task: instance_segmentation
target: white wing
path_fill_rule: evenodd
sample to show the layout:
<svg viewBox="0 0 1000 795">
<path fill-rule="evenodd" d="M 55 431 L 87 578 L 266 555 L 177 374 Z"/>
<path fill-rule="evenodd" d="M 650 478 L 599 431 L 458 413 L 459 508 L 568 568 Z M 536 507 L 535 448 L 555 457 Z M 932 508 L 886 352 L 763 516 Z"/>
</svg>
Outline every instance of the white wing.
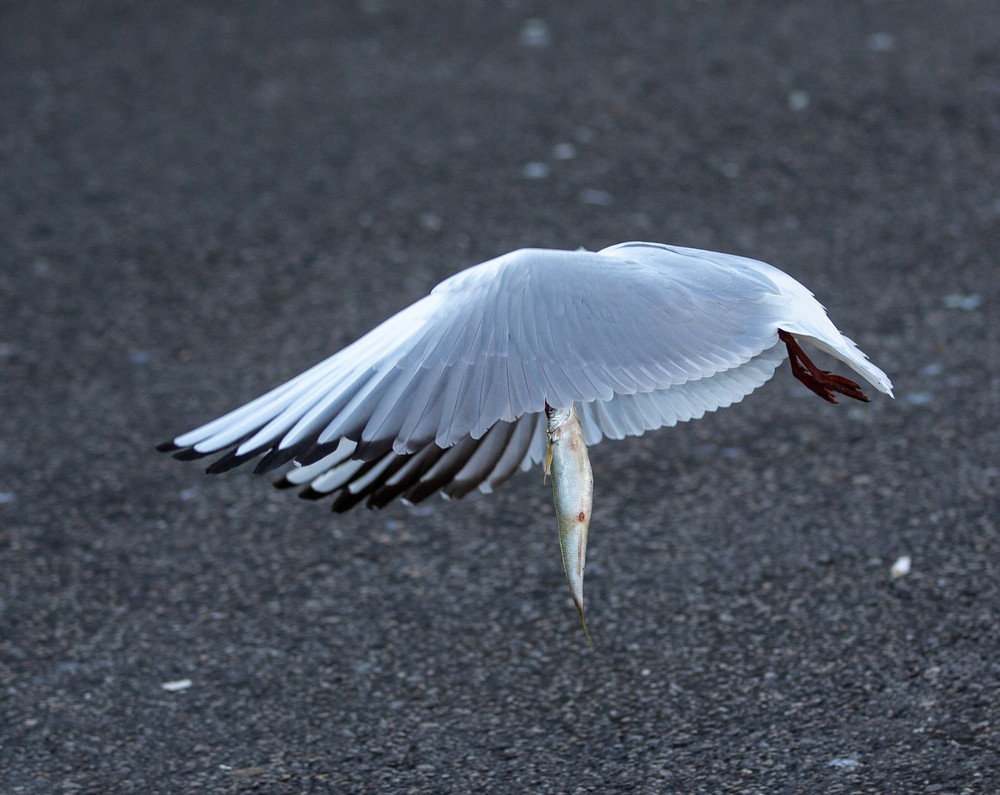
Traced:
<svg viewBox="0 0 1000 795">
<path fill-rule="evenodd" d="M 799 283 L 769 265 L 728 255 L 642 243 L 625 243 L 596 253 L 522 249 L 460 272 L 341 352 L 243 407 L 160 446 L 188 459 L 228 450 L 208 471 L 221 471 L 263 454 L 256 471 L 267 471 L 293 459 L 306 465 L 291 471 L 279 485 L 312 484 L 306 496 L 340 493 L 334 507 L 343 510 L 363 498 L 378 506 L 399 495 L 414 501 L 438 489 L 457 497 L 476 487 L 488 491 L 515 472 L 541 460 L 544 451 L 543 408 L 578 404 L 589 445 L 606 436 L 618 438 L 693 418 L 740 400 L 771 376 L 785 354 L 777 339 L 777 328 L 799 333 L 844 360 L 884 392 L 890 383 L 828 320 L 823 309 Z"/>
</svg>

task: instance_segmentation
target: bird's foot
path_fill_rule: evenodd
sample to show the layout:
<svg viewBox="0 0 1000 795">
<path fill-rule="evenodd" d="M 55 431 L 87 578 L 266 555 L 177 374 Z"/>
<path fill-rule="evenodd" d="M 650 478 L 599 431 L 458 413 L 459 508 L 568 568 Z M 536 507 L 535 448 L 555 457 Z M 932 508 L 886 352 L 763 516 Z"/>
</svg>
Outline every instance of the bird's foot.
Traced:
<svg viewBox="0 0 1000 795">
<path fill-rule="evenodd" d="M 808 357 L 799 345 L 792 334 L 782 329 L 778 329 L 779 339 L 786 344 L 793 375 L 814 393 L 831 403 L 838 403 L 833 393 L 838 393 L 860 401 L 867 402 L 870 400 L 861 389 L 859 384 L 845 377 L 818 368 Z"/>
</svg>

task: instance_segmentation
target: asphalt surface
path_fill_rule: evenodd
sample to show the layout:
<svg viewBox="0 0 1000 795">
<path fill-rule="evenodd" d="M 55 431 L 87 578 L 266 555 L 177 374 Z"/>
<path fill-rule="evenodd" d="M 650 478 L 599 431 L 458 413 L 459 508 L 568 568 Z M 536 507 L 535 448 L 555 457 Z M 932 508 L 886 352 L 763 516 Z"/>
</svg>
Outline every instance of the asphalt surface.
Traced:
<svg viewBox="0 0 1000 795">
<path fill-rule="evenodd" d="M 1000 435 L 998 429 L 1000 338 L 1000 14 L 993 0 L 830 3 L 687 2 L 630 4 L 361 1 L 356 3 L 3 3 L 0 22 L 0 792 L 1000 793 Z M 898 399 L 829 407 L 783 372 L 743 404 L 692 424 L 592 449 L 597 489 L 586 589 L 595 650 L 587 651 L 562 577 L 548 490 L 537 473 L 520 475 L 493 496 L 334 516 L 239 470 L 215 479 L 153 451 L 153 445 L 248 399 L 331 353 L 460 268 L 520 246 L 600 247 L 634 238 L 742 253 L 781 265 L 815 291 L 836 321 L 895 381 Z M 894 580 L 889 567 L 907 554 L 912 570 Z"/>
</svg>

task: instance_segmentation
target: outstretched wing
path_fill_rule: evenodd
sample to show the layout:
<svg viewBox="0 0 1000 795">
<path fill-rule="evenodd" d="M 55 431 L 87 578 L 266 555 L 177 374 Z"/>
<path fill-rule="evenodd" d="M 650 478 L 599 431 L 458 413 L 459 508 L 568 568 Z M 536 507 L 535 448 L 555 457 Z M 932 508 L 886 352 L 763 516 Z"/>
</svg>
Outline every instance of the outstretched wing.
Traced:
<svg viewBox="0 0 1000 795">
<path fill-rule="evenodd" d="M 161 446 L 184 459 L 228 451 L 208 468 L 219 472 L 261 455 L 256 471 L 267 471 L 293 460 L 304 465 L 287 473 L 285 485 L 310 484 L 309 495 L 337 493 L 344 508 L 365 497 L 375 506 L 398 496 L 414 500 L 438 489 L 457 497 L 478 486 L 486 491 L 543 456 L 545 438 L 538 418 L 546 406 L 578 405 L 590 445 L 604 436 L 618 438 L 692 418 L 737 401 L 768 379 L 785 354 L 775 334 L 783 313 L 782 290 L 769 275 L 738 258 L 648 244 L 624 244 L 599 252 L 526 249 L 516 251 L 461 272 L 339 353 L 246 405 Z"/>
</svg>

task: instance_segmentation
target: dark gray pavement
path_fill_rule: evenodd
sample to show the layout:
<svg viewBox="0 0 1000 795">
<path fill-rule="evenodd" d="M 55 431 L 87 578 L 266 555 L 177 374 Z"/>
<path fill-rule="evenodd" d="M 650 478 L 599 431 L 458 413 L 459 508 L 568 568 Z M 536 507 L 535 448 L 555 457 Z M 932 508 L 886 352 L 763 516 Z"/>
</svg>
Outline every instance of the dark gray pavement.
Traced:
<svg viewBox="0 0 1000 795">
<path fill-rule="evenodd" d="M 3 2 L 0 15 L 0 792 L 1000 793 L 1000 439 L 997 402 L 1000 397 L 1000 12 L 995 1 L 619 3 L 364 1 L 356 3 Z M 562 576 L 548 493 L 539 473 L 521 475 L 492 497 L 333 516 L 239 470 L 217 479 L 153 452 L 153 445 L 255 395 L 337 349 L 459 268 L 522 245 L 599 247 L 634 238 L 744 253 L 779 264 L 808 285 L 896 383 L 898 400 L 828 407 L 783 373 L 742 405 L 696 423 L 592 450 L 598 490 L 586 587 L 595 651 L 586 650 Z M 909 554 L 912 572 L 893 581 L 889 566 Z"/>
</svg>

